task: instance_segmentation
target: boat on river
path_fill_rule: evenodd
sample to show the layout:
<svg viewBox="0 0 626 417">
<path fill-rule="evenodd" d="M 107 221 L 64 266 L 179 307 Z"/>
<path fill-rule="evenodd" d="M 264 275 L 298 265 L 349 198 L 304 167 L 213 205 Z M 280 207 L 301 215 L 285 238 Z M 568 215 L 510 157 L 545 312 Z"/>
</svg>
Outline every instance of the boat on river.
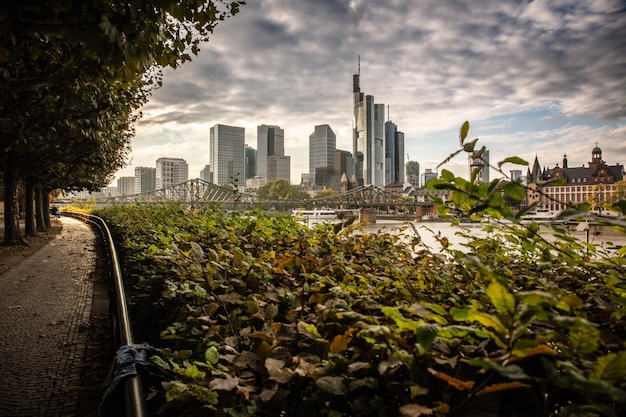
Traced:
<svg viewBox="0 0 626 417">
<path fill-rule="evenodd" d="M 553 220 L 557 215 L 546 208 L 540 208 L 523 216 L 522 215 L 522 220 L 533 221 L 549 221 Z"/>
</svg>

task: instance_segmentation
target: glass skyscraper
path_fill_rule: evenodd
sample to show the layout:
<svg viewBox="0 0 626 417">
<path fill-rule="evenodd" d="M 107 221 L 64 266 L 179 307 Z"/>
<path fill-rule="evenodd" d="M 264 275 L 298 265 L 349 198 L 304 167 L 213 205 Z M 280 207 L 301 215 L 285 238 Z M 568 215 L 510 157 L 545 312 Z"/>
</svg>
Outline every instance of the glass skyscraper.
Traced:
<svg viewBox="0 0 626 417">
<path fill-rule="evenodd" d="M 284 130 L 278 126 L 262 125 L 257 127 L 257 170 L 256 175 L 269 180 L 268 171 L 268 158 L 271 156 L 284 156 Z"/>
<path fill-rule="evenodd" d="M 209 146 L 210 150 L 209 165 L 212 173 L 213 183 L 218 185 L 237 184 L 237 186 L 245 186 L 245 156 L 244 152 L 245 144 L 245 128 L 218 124 L 210 128 L 210 135 Z"/>
<path fill-rule="evenodd" d="M 353 142 L 355 167 L 356 185 L 367 185 L 384 186 L 385 178 L 385 170 L 384 166 L 385 160 L 384 131 L 384 104 L 375 104 L 373 95 L 365 95 L 360 89 L 360 68 L 359 73 L 353 75 L 353 94 L 354 102 L 353 125 Z"/>
<path fill-rule="evenodd" d="M 315 126 L 314 132 L 309 137 L 309 173 L 314 176 L 317 168 L 333 168 L 334 164 L 334 153 L 336 149 L 336 135 L 328 124 Z"/>
</svg>

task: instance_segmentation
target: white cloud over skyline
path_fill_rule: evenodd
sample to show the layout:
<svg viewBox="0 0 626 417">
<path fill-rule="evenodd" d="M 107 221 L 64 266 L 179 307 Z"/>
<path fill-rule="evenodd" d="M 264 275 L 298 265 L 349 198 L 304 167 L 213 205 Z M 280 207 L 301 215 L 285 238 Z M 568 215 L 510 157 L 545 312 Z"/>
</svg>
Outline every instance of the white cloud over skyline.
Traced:
<svg viewBox="0 0 626 417">
<path fill-rule="evenodd" d="M 164 86 L 154 93 L 137 128 L 129 164 L 118 176 L 133 175 L 135 166 L 155 166 L 157 157 L 182 157 L 190 164 L 190 178 L 195 178 L 208 162 L 209 128 L 217 123 L 245 127 L 247 144 L 256 148 L 256 127 L 261 124 L 278 125 L 285 130 L 285 153 L 291 156 L 292 183 L 300 183 L 300 173 L 308 171 L 308 138 L 317 124 L 329 124 L 338 137 L 337 148 L 352 151 L 352 76 L 357 70 L 357 56 L 361 56 L 361 91 L 375 96 L 375 101 L 389 106 L 391 118 L 405 134 L 405 151 L 424 168 L 433 168 L 458 148 L 458 129 L 465 120 L 471 121 L 470 136 L 489 149 L 492 163 L 514 154 L 532 162 L 536 155 L 542 165 L 555 166 L 567 154 L 571 166 L 586 165 L 597 142 L 608 164 L 626 163 L 626 27 L 626 3 L 621 0 L 482 1 L 392 0 L 385 2 L 358 0 L 249 0 L 238 15 L 219 24 L 210 42 L 203 45 L 199 57 L 175 70 L 164 70 Z M 466 176 L 466 160 L 459 155 L 444 167 Z"/>
</svg>

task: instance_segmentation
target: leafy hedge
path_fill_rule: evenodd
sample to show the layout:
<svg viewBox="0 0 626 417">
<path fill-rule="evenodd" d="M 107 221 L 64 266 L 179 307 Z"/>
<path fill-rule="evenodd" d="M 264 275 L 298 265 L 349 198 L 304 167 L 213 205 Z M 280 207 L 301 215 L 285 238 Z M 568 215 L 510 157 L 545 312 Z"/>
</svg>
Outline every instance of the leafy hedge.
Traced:
<svg viewBox="0 0 626 417">
<path fill-rule="evenodd" d="M 171 373 L 171 379 L 150 393 L 163 401 L 160 412 L 168 416 L 196 415 L 219 416 L 491 416 L 536 415 L 619 416 L 626 407 L 625 252 L 601 248 L 572 239 L 566 230 L 557 228 L 547 241 L 538 224 L 488 224 L 486 238 L 467 233 L 468 244 L 455 249 L 443 236 L 438 237 L 441 248 L 430 249 L 421 242 L 420 231 L 409 226 L 402 240 L 399 235 L 362 233 L 357 227 L 322 226 L 308 230 L 288 216 L 263 213 L 226 213 L 217 207 L 192 210 L 170 205 L 114 207 L 99 212 L 114 229 L 120 249 L 138 335 L 164 352 L 153 360 Z M 468 201 L 459 178 L 446 176 L 437 186 L 455 188 L 451 197 Z M 482 213 L 498 214 L 496 197 Z M 478 191 L 473 198 L 484 198 L 488 193 Z"/>
</svg>

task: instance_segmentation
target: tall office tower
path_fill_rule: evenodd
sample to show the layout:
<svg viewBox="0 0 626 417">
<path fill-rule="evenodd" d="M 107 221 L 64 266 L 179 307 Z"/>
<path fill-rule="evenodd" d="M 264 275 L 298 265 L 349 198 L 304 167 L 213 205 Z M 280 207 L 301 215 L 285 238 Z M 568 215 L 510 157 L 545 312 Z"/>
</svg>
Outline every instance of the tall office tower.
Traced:
<svg viewBox="0 0 626 417">
<path fill-rule="evenodd" d="M 212 181 L 211 174 L 210 165 L 205 165 L 205 166 L 200 172 L 200 179 L 209 183 L 213 182 Z"/>
<path fill-rule="evenodd" d="M 485 151 L 481 154 L 477 151 L 475 151 L 468 156 L 468 164 L 469 172 L 468 179 L 471 179 L 473 173 L 477 170 L 479 171 L 476 178 L 479 182 L 486 183 L 490 182 L 489 169 L 490 171 L 489 162 L 489 151 Z"/>
<path fill-rule="evenodd" d="M 136 167 L 134 173 L 134 192 L 135 194 L 152 191 L 156 189 L 156 168 L 150 167 Z"/>
<path fill-rule="evenodd" d="M 122 196 L 126 195 L 130 195 L 134 194 L 135 177 L 121 177 L 117 179 L 117 185 L 118 195 Z"/>
<path fill-rule="evenodd" d="M 334 153 L 334 174 L 340 176 L 344 175 L 345 173 L 348 179 L 352 178 L 354 174 L 354 161 L 352 153 L 348 151 L 342 150 L 336 150 Z"/>
<path fill-rule="evenodd" d="M 290 156 L 278 155 L 269 155 L 268 158 L 268 168 L 267 181 L 278 180 L 285 180 L 290 181 Z"/>
<path fill-rule="evenodd" d="M 180 158 L 171 158 L 163 157 L 156 160 L 156 189 L 160 189 L 182 183 L 188 180 L 188 165 L 184 159 Z"/>
<path fill-rule="evenodd" d="M 353 75 L 353 97 L 354 101 L 353 124 L 353 156 L 355 160 L 355 174 L 357 185 L 367 185 L 384 186 L 385 179 L 384 162 L 385 157 L 384 136 L 384 104 L 375 104 L 373 95 L 364 95 L 360 89 L 360 62 L 359 64 L 359 72 Z"/>
<path fill-rule="evenodd" d="M 245 143 L 245 128 L 217 124 L 210 129 L 210 159 L 209 163 L 211 170 L 214 184 L 220 185 L 233 184 L 244 187 L 245 183 L 245 157 L 244 153 Z"/>
<path fill-rule="evenodd" d="M 415 188 L 419 188 L 420 184 L 420 169 L 419 162 L 415 161 L 407 161 L 406 164 L 406 176 L 405 181 L 410 184 Z"/>
<path fill-rule="evenodd" d="M 314 132 L 309 137 L 309 173 L 315 175 L 317 168 L 328 168 L 332 169 L 334 165 L 334 153 L 336 149 L 336 136 L 331 128 L 328 124 L 314 126 Z"/>
<path fill-rule="evenodd" d="M 273 155 L 284 156 L 284 130 L 277 126 L 262 125 L 257 127 L 257 176 L 269 179 L 268 174 L 268 157 Z"/>
<path fill-rule="evenodd" d="M 396 172 L 395 174 L 396 182 L 400 183 L 404 181 L 405 175 L 405 160 L 404 155 L 405 143 L 404 132 L 396 132 L 395 140 L 396 146 Z"/>
<path fill-rule="evenodd" d="M 254 178 L 257 174 L 257 150 L 245 144 L 245 178 L 247 179 Z"/>
<path fill-rule="evenodd" d="M 432 179 L 436 179 L 438 175 L 437 176 L 437 172 L 432 171 L 432 169 L 426 169 L 424 173 L 424 177 L 422 183 L 422 187 L 425 187 L 430 180 Z"/>
<path fill-rule="evenodd" d="M 385 124 L 385 184 L 402 183 L 404 179 L 404 136 L 403 132 L 399 132 L 396 125 L 391 121 L 387 121 Z"/>
</svg>

